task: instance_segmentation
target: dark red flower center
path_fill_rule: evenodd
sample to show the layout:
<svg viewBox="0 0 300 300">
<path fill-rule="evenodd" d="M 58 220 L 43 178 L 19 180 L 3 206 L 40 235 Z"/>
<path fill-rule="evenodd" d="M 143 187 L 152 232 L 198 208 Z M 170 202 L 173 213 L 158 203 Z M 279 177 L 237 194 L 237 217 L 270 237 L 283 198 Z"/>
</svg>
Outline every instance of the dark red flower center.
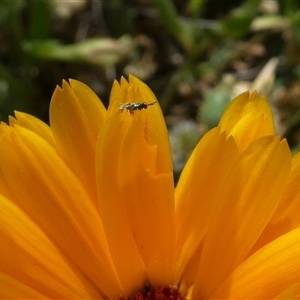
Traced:
<svg viewBox="0 0 300 300">
<path fill-rule="evenodd" d="M 138 292 L 132 297 L 127 298 L 123 297 L 118 298 L 117 300 L 186 300 L 186 299 L 181 293 L 176 286 L 160 286 L 152 287 L 148 285 L 146 286 L 145 286 L 144 290 Z"/>
</svg>

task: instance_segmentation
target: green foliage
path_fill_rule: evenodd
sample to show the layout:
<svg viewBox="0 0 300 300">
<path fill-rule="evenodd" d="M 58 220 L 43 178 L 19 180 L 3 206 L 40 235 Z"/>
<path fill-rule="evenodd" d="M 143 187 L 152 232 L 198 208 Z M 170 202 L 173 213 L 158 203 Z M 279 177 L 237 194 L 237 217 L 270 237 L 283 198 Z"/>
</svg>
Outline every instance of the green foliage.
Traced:
<svg viewBox="0 0 300 300">
<path fill-rule="evenodd" d="M 210 129 L 218 125 L 220 119 L 222 115 L 229 103 L 232 99 L 232 92 L 228 87 L 221 85 L 214 89 L 210 90 L 204 93 L 203 105 L 200 110 L 200 120 L 206 125 L 208 129 Z"/>
<path fill-rule="evenodd" d="M 41 0 L 37 1 L 31 1 L 29 5 L 30 22 L 29 31 L 28 36 L 29 34 L 29 40 L 42 39 L 48 38 L 50 30 L 51 22 L 51 11 L 50 7 L 49 2 L 48 0 Z"/>
<path fill-rule="evenodd" d="M 198 142 L 200 138 L 201 134 L 195 122 L 191 121 L 181 121 L 173 127 L 170 131 L 170 139 L 173 156 L 174 166 L 173 164 L 174 174 L 175 180 L 177 181 L 184 165 L 190 155 Z"/>
<path fill-rule="evenodd" d="M 177 14 L 176 10 L 172 1 L 168 1 L 154 0 L 153 2 L 160 16 L 160 18 L 168 29 L 182 44 L 185 48 L 190 49 L 193 45 L 194 41 L 193 40 L 193 28 L 191 23 L 184 20 Z"/>
<path fill-rule="evenodd" d="M 128 36 L 122 36 L 119 40 L 107 38 L 91 39 L 87 39 L 78 43 L 69 45 L 61 45 L 58 41 L 46 40 L 38 40 L 24 45 L 24 50 L 28 53 L 36 58 L 47 60 L 53 60 L 69 62 L 86 63 L 106 67 L 115 65 L 123 59 L 126 58 L 133 49 L 133 40 Z"/>
<path fill-rule="evenodd" d="M 209 128 L 216 125 L 221 114 L 238 85 L 242 86 L 242 81 L 246 81 L 249 87 L 260 71 L 271 58 L 279 59 L 280 86 L 271 88 L 271 94 L 285 85 L 287 96 L 289 87 L 299 84 L 300 72 L 300 3 L 294 0 L 265 0 L 207 1 L 199 0 L 177 1 L 172 0 L 132 1 L 119 0 L 107 1 L 89 1 L 85 0 L 67 1 L 45 0 L 32 1 L 20 0 L 0 0 L 0 120 L 6 120 L 7 114 L 13 114 L 13 109 L 20 110 L 39 115 L 49 104 L 41 102 L 50 99 L 54 86 L 64 78 L 73 77 L 86 80 L 106 96 L 113 78 L 132 72 L 144 80 L 150 80 L 150 86 L 154 89 L 165 112 L 169 112 L 176 100 L 187 106 L 192 102 L 199 103 L 199 113 L 194 113 L 193 118 L 197 119 L 199 128 Z M 294 122 L 286 122 L 286 132 L 290 133 L 300 125 L 299 115 L 291 113 Z M 236 75 L 236 82 L 231 86 L 226 85 L 222 80 L 227 73 Z M 295 110 L 300 109 L 300 103 L 297 99 L 291 106 Z M 299 90 L 295 87 L 291 95 Z M 273 71 L 272 78 L 278 76 Z"/>
</svg>

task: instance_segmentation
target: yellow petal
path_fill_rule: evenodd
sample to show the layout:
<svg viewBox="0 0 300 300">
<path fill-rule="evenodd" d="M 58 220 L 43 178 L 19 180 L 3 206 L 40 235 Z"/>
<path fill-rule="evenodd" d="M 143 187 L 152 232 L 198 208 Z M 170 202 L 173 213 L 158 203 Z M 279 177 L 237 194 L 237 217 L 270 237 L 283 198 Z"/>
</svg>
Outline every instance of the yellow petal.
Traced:
<svg viewBox="0 0 300 300">
<path fill-rule="evenodd" d="M 14 300 L 19 299 L 40 299 L 45 300 L 50 299 L 43 295 L 16 279 L 0 271 L 0 280 L 1 284 L 0 295 L 1 299 L 10 299 Z"/>
<path fill-rule="evenodd" d="M 300 184 L 299 186 L 300 178 L 300 152 L 292 158 L 292 167 L 290 175 L 284 191 L 276 210 L 273 215 L 272 218 L 254 246 L 251 253 L 253 253 L 263 246 L 282 235 L 300 226 Z"/>
<path fill-rule="evenodd" d="M 105 238 L 100 218 L 91 200 L 81 184 L 50 145 L 43 139 L 30 130 L 17 126 L 13 128 L 2 125 L 0 155 L 1 181 L 6 183 L 13 196 L 11 199 L 35 221 L 51 239 L 59 249 L 77 265 L 104 294 L 111 294 L 121 290 L 112 265 L 110 256 L 106 245 Z"/>
<path fill-rule="evenodd" d="M 51 100 L 50 109 L 50 122 L 57 148 L 59 153 L 70 168 L 78 177 L 82 183 L 96 205 L 97 199 L 97 191 L 95 179 L 95 155 L 96 143 L 99 131 L 105 119 L 106 111 L 102 103 L 92 90 L 82 83 L 75 80 L 70 80 L 70 85 L 64 80 L 62 88 L 57 87 Z"/>
<path fill-rule="evenodd" d="M 287 300 L 285 299 L 294 300 L 299 300 L 300 298 L 300 283 L 297 284 L 292 286 L 288 288 L 282 292 L 273 300 Z"/>
<path fill-rule="evenodd" d="M 119 108 L 120 103 L 153 100 L 153 94 L 149 92 L 141 82 L 136 79 L 132 78 L 128 84 L 124 79 L 120 85 L 115 82 L 113 87 L 110 106 L 108 110 L 109 116 L 99 136 L 97 154 L 97 173 L 99 192 L 100 212 L 112 255 L 122 282 L 129 292 L 136 284 L 139 288 L 147 279 L 153 284 L 166 284 L 170 283 L 174 242 L 174 223 L 173 180 L 170 149 L 167 137 L 167 132 L 158 103 L 146 109 L 135 111 L 132 115 L 127 111 L 122 112 Z"/>
<path fill-rule="evenodd" d="M 224 184 L 230 175 L 230 171 L 238 155 L 238 150 L 234 141 L 232 138 L 227 139 L 224 133 L 220 133 L 219 128 L 215 128 L 208 133 L 201 139 L 185 166 L 183 170 L 175 192 L 176 202 L 176 222 L 178 230 L 177 237 L 176 277 L 179 281 L 182 272 L 185 266 L 202 239 L 207 229 L 216 205 L 222 195 L 224 188 Z M 191 267 L 197 267 L 194 263 Z"/>
<path fill-rule="evenodd" d="M 198 271 L 198 267 L 200 262 L 201 254 L 203 245 L 203 241 L 202 241 L 197 248 L 193 255 L 188 262 L 188 263 L 180 279 L 180 291 L 185 295 L 187 299 L 192 299 L 191 296 L 194 282 Z"/>
<path fill-rule="evenodd" d="M 150 137 L 152 132 L 147 132 L 147 121 L 145 124 L 138 119 L 133 121 L 125 137 L 121 151 L 120 176 L 121 192 L 124 200 L 134 236 L 139 250 L 143 258 L 146 268 L 150 283 L 155 284 L 172 284 L 172 271 L 174 260 L 174 240 L 175 236 L 174 225 L 174 197 L 173 172 L 164 173 L 159 165 L 159 154 L 157 150 L 158 146 L 163 143 L 163 140 L 157 140 L 155 145 L 150 143 L 146 136 Z"/>
<path fill-rule="evenodd" d="M 282 292 L 294 285 L 299 284 L 300 280 L 300 266 L 299 262 L 300 252 L 300 227 L 275 240 L 261 249 L 250 257 L 233 272 L 211 297 L 211 299 L 273 299 Z"/>
<path fill-rule="evenodd" d="M 148 86 L 134 76 L 130 75 L 129 78 L 129 83 L 122 77 L 120 84 L 115 81 L 111 92 L 109 108 L 108 109 L 108 115 L 121 114 L 128 124 L 130 124 L 132 118 L 137 118 L 139 115 L 147 117 L 147 132 L 145 132 L 147 140 L 150 145 L 156 145 L 158 140 L 160 142 L 159 147 L 157 147 L 158 154 L 157 159 L 158 172 L 172 172 L 172 159 L 168 133 L 162 112 L 155 96 Z M 120 112 L 120 105 L 128 102 L 131 103 L 137 102 L 156 103 L 144 110 L 137 111 L 133 114 L 131 114 L 127 111 Z M 123 128 L 118 128 L 122 137 L 122 131 L 124 132 Z"/>
<path fill-rule="evenodd" d="M 292 158 L 292 168 L 290 176 L 286 187 L 283 194 L 282 198 L 274 215 L 273 220 L 281 220 L 288 219 L 290 226 L 290 230 L 300 226 L 300 184 L 299 186 L 300 178 L 300 152 Z"/>
<path fill-rule="evenodd" d="M 55 299 L 67 298 L 72 299 L 78 298 L 87 299 L 99 298 L 100 296 L 96 290 L 86 278 L 77 268 L 77 267 L 61 254 L 37 225 L 32 222 L 20 209 L 7 199 L 0 195 L 0 220 L 1 224 L 0 231 L 0 270 L 8 274 L 39 293 L 46 295 L 50 298 Z M 4 290 L 1 281 L 0 298 L 3 299 L 4 295 L 9 289 Z"/>
<path fill-rule="evenodd" d="M 274 122 L 272 112 L 266 99 L 262 96 L 258 98 L 257 96 L 257 92 L 253 92 L 250 96 L 248 91 L 237 97 L 229 104 L 220 121 L 219 125 L 222 131 L 226 131 L 227 135 L 228 136 L 232 135 L 235 139 L 238 145 L 241 150 L 245 149 L 250 143 L 259 138 L 268 135 L 274 135 L 275 130 L 274 127 Z"/>
<path fill-rule="evenodd" d="M 237 161 L 231 171 L 219 202 L 216 208 L 208 230 L 205 237 L 198 275 L 195 282 L 195 287 L 193 291 L 193 297 L 200 297 L 209 298 L 219 285 L 228 275 L 233 270 L 246 258 L 249 252 L 270 219 L 276 208 L 284 189 L 290 170 L 290 154 L 288 146 L 285 140 L 280 142 L 278 138 L 266 137 L 260 139 L 253 143 L 245 151 Z"/>
<path fill-rule="evenodd" d="M 48 125 L 37 118 L 29 114 L 24 113 L 16 111 L 15 112 L 16 119 L 11 117 L 10 116 L 9 122 L 10 126 L 15 127 L 13 126 L 18 125 L 31 130 L 43 138 L 49 143 L 54 146 L 54 140 L 52 132 L 49 126 Z"/>
</svg>

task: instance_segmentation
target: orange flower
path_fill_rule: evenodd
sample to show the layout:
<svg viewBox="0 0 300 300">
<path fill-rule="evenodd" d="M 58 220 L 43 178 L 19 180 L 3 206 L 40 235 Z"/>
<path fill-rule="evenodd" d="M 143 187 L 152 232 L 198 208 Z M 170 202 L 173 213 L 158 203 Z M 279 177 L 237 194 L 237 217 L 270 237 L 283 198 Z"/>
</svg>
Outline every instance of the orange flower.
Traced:
<svg viewBox="0 0 300 300">
<path fill-rule="evenodd" d="M 218 126 L 207 133 L 198 144 L 186 165 L 176 188 L 174 190 L 170 147 L 167 131 L 159 105 L 150 88 L 131 75 L 128 82 L 124 79 L 113 85 L 109 107 L 107 111 L 93 92 L 86 85 L 74 80 L 55 90 L 50 107 L 50 127 L 32 116 L 16 111 L 16 118 L 10 118 L 9 125 L 1 124 L 0 169 L 0 299 L 126 299 L 130 297 L 145 299 L 149 296 L 173 293 L 173 299 L 291 299 L 299 297 L 300 273 L 300 154 L 291 158 L 287 143 L 275 136 L 272 113 L 265 99 L 245 93 L 236 98 L 227 109 Z"/>
</svg>

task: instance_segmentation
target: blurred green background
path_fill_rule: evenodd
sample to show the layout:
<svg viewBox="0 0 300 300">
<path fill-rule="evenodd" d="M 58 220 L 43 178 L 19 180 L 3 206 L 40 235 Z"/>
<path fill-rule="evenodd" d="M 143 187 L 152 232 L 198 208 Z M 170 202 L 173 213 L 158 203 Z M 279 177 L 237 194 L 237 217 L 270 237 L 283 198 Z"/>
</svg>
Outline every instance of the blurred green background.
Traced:
<svg viewBox="0 0 300 300">
<path fill-rule="evenodd" d="M 7 115 L 12 115 L 14 110 L 24 111 L 39 117 L 47 122 L 49 101 L 56 85 L 61 84 L 62 79 L 75 78 L 89 85 L 107 106 L 112 81 L 130 73 L 145 81 L 155 93 L 163 109 L 170 133 L 176 171 L 180 171 L 186 159 L 201 136 L 209 129 L 217 124 L 221 114 L 231 99 L 243 91 L 256 89 L 259 93 L 266 95 L 274 111 L 277 133 L 287 138 L 293 152 L 300 150 L 300 2 L 292 0 L 250 0 L 246 1 L 200 0 L 96 0 L 92 1 L 82 0 L 1 0 L 0 8 L 0 120 L 7 121 Z"/>
</svg>

